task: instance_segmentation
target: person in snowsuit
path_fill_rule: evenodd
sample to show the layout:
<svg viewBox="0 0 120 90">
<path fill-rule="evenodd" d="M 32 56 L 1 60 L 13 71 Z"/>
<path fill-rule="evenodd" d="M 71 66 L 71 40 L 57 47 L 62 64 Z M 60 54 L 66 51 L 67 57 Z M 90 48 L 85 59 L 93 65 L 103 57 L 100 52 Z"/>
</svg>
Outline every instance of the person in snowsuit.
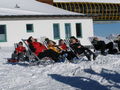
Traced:
<svg viewBox="0 0 120 90">
<path fill-rule="evenodd" d="M 59 47 L 63 49 L 61 50 L 67 51 L 68 48 L 63 39 L 60 39 L 59 42 Z"/>
<path fill-rule="evenodd" d="M 12 55 L 12 59 L 17 60 L 23 61 L 26 57 L 26 48 L 24 47 L 22 42 L 19 42 L 17 46 L 17 48 L 15 48 L 15 50 L 13 54 Z"/>
<path fill-rule="evenodd" d="M 94 47 L 96 50 L 100 50 L 102 55 L 106 55 L 108 53 L 111 54 L 113 54 L 117 52 L 117 50 L 116 52 L 114 48 L 113 50 L 113 42 L 110 42 L 106 44 L 102 39 L 101 41 L 98 37 L 94 37 L 92 43 Z M 108 51 L 106 54 L 105 50 L 107 50 L 108 48 Z"/>
<path fill-rule="evenodd" d="M 50 49 L 47 49 L 44 45 L 39 42 L 37 42 L 32 36 L 30 37 L 29 37 L 27 41 L 32 52 L 33 52 L 37 55 L 35 56 L 38 56 L 39 59 L 41 59 L 45 57 L 49 57 L 50 58 L 56 62 L 58 61 L 59 55 L 59 54 L 54 51 Z"/>
<path fill-rule="evenodd" d="M 73 36 L 71 37 L 70 38 L 70 47 L 73 49 L 75 53 L 79 55 L 83 53 L 84 53 L 84 55 L 88 58 L 86 59 L 91 60 L 91 55 L 93 55 L 93 60 L 95 60 L 97 56 L 98 55 L 94 55 L 96 54 L 92 52 L 92 51 L 80 44 L 80 41 Z"/>
<path fill-rule="evenodd" d="M 117 44 L 119 52 L 120 52 L 120 35 L 118 35 L 117 38 L 118 39 L 113 41 Z"/>
<path fill-rule="evenodd" d="M 55 45 L 57 44 L 53 42 L 55 41 L 50 40 L 46 43 L 48 44 L 48 49 L 51 49 L 56 52 L 60 55 L 64 57 L 65 54 L 67 56 L 65 57 L 69 60 L 71 60 L 75 57 L 76 57 L 74 53 L 71 51 L 69 51 L 65 50 L 58 45 Z"/>
</svg>

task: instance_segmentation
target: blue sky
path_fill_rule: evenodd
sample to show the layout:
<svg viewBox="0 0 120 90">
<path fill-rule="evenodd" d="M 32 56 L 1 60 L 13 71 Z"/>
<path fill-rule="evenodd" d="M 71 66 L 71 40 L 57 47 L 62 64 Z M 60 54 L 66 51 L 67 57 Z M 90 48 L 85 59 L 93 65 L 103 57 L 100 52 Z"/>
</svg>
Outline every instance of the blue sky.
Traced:
<svg viewBox="0 0 120 90">
<path fill-rule="evenodd" d="M 113 23 L 111 24 L 94 24 L 94 34 L 97 36 L 101 36 L 105 37 L 111 34 L 120 34 L 120 23 Z"/>
</svg>

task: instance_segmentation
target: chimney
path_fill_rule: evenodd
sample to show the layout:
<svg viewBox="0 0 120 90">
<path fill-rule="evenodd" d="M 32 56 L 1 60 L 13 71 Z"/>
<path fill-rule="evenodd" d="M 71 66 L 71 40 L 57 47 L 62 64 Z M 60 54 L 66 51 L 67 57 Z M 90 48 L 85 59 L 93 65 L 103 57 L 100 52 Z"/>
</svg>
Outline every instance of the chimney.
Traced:
<svg viewBox="0 0 120 90">
<path fill-rule="evenodd" d="M 49 4 L 53 5 L 53 0 L 35 0 L 37 1 Z"/>
</svg>

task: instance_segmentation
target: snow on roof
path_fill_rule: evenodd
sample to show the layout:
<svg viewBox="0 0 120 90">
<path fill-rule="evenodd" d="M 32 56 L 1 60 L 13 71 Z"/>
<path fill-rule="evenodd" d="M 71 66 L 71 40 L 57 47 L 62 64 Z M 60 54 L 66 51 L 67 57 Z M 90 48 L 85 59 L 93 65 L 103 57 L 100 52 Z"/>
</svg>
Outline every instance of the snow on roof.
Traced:
<svg viewBox="0 0 120 90">
<path fill-rule="evenodd" d="M 54 6 L 39 2 L 35 0 L 6 0 L 8 1 L 4 0 L 0 0 L 0 16 L 4 16 L 7 15 L 5 16 L 16 15 L 83 15 L 85 14 L 81 14 L 68 11 L 58 8 L 54 7 Z"/>
<path fill-rule="evenodd" d="M 0 14 L 1 16 L 8 15 L 39 15 L 44 13 L 36 12 L 29 11 L 23 10 L 19 10 L 6 8 L 0 8 Z"/>
<path fill-rule="evenodd" d="M 54 2 L 88 2 L 101 3 L 119 3 L 120 5 L 120 0 L 54 0 Z"/>
</svg>

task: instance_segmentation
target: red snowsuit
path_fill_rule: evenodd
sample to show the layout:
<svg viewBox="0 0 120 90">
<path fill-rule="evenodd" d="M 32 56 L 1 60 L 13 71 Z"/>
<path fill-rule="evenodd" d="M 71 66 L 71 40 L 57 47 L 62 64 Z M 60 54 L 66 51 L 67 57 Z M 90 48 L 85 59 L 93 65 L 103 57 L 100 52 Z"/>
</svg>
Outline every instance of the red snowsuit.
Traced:
<svg viewBox="0 0 120 90">
<path fill-rule="evenodd" d="M 48 50 L 47 49 L 45 46 L 38 42 L 33 42 L 31 43 L 35 50 L 34 54 L 35 53 L 38 57 L 38 54 L 44 51 L 44 50 Z"/>
<path fill-rule="evenodd" d="M 63 44 L 59 46 L 64 50 L 67 50 L 67 48 L 66 44 Z"/>
<path fill-rule="evenodd" d="M 26 48 L 22 46 L 18 46 L 15 50 L 16 50 L 16 53 L 21 53 L 26 51 Z"/>
</svg>

